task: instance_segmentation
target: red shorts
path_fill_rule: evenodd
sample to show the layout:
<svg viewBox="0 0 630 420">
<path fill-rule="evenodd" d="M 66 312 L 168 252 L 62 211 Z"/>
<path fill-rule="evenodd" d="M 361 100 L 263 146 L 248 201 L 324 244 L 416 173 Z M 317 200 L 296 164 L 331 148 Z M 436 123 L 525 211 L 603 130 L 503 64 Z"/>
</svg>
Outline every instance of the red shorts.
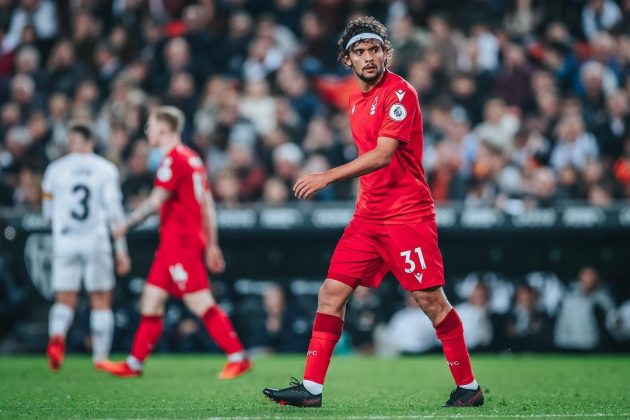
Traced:
<svg viewBox="0 0 630 420">
<path fill-rule="evenodd" d="M 364 222 L 354 218 L 346 228 L 333 254 L 327 277 L 344 283 L 355 289 L 358 285 L 374 288 L 378 287 L 384 276 L 391 271 L 405 290 L 412 291 L 420 290 L 444 285 L 443 262 L 438 246 L 437 227 L 434 218 L 415 224 L 376 224 Z"/>
<path fill-rule="evenodd" d="M 190 249 L 182 250 L 174 250 L 158 249 L 148 275 L 147 283 L 160 288 L 166 291 L 174 297 L 179 298 L 186 294 L 196 292 L 200 290 L 209 289 L 209 280 L 205 266 L 203 249 L 194 250 Z"/>
</svg>

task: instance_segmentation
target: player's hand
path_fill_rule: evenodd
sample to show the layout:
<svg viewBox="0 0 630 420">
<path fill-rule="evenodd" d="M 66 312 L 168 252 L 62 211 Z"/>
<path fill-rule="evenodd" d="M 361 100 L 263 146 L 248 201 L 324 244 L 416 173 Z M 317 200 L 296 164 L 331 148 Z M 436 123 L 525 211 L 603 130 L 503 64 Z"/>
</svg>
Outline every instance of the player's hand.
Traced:
<svg viewBox="0 0 630 420">
<path fill-rule="evenodd" d="M 128 231 L 128 227 L 126 223 L 124 223 L 114 228 L 111 233 L 113 240 L 117 240 L 124 237 L 127 233 Z"/>
<path fill-rule="evenodd" d="M 121 276 L 129 273 L 131 269 L 131 261 L 129 255 L 125 252 L 118 252 L 115 254 L 116 270 L 117 274 Z"/>
<path fill-rule="evenodd" d="M 300 199 L 306 199 L 310 197 L 317 192 L 329 185 L 328 176 L 324 173 L 316 173 L 300 177 L 296 183 L 293 188 L 294 195 Z"/>
<path fill-rule="evenodd" d="M 219 274 L 223 272 L 225 268 L 225 261 L 221 250 L 218 245 L 211 245 L 207 247 L 206 256 L 206 263 L 208 268 L 211 272 L 215 274 Z"/>
</svg>

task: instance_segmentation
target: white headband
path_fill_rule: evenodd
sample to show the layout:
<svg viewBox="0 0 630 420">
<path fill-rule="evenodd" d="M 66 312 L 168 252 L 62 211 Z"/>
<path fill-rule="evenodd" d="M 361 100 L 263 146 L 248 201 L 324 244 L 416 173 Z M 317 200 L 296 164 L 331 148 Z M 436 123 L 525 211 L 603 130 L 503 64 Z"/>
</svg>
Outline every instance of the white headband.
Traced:
<svg viewBox="0 0 630 420">
<path fill-rule="evenodd" d="M 380 41 L 383 42 L 383 41 L 382 37 L 376 34 L 372 33 L 360 33 L 351 38 L 347 43 L 345 49 L 348 50 L 351 45 L 356 42 L 365 40 L 370 39 L 375 39 Z"/>
</svg>

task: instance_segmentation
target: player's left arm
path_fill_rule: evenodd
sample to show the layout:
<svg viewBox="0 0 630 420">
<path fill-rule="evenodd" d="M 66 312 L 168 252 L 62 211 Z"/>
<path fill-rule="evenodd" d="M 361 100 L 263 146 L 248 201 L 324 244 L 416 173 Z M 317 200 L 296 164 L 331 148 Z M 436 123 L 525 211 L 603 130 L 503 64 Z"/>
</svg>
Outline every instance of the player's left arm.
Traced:
<svg viewBox="0 0 630 420">
<path fill-rule="evenodd" d="M 116 239 L 124 236 L 128 231 L 142 222 L 151 215 L 155 213 L 159 210 L 170 195 L 170 191 L 163 187 L 155 186 L 148 197 L 140 203 L 136 209 L 131 213 L 125 221 L 112 232 L 112 236 Z"/>
<path fill-rule="evenodd" d="M 221 250 L 218 244 L 218 229 L 217 225 L 215 204 L 211 192 L 207 189 L 205 189 L 203 202 L 202 203 L 202 218 L 203 224 L 208 240 L 208 245 L 206 251 L 206 263 L 211 272 L 216 273 L 222 273 L 225 268 L 225 261 Z"/>
</svg>

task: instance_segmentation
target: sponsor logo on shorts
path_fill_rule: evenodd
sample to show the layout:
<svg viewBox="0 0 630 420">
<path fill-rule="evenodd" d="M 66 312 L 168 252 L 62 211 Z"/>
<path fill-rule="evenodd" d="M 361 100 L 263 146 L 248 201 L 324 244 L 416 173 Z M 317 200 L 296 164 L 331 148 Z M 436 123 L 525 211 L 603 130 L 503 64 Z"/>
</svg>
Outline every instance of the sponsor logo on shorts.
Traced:
<svg viewBox="0 0 630 420">
<path fill-rule="evenodd" d="M 422 283 L 423 275 L 423 273 L 416 273 L 415 276 L 418 282 L 421 283 Z"/>
<path fill-rule="evenodd" d="M 188 274 L 180 262 L 176 264 L 169 267 L 169 271 L 173 280 L 178 286 L 181 290 L 185 287 L 185 283 L 188 279 Z"/>
</svg>

